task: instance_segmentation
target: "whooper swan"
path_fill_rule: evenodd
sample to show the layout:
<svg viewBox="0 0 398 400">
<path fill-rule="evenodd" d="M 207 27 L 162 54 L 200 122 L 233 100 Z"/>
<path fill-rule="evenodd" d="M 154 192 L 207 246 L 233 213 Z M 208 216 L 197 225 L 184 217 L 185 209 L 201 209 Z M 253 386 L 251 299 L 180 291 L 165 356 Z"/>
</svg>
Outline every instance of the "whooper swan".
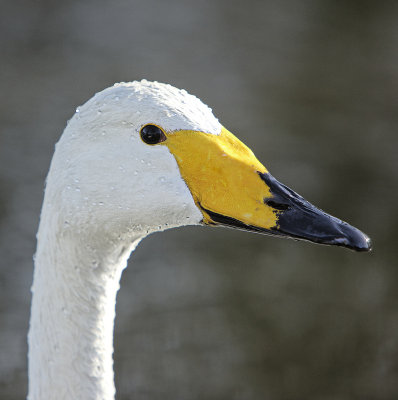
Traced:
<svg viewBox="0 0 398 400">
<path fill-rule="evenodd" d="M 116 296 L 122 271 L 130 254 L 141 240 L 151 233 L 186 225 L 204 225 L 227 226 L 254 232 L 306 240 L 324 244 L 342 246 L 361 251 L 370 250 L 370 239 L 359 230 L 319 210 L 274 178 L 247 147 L 219 123 L 210 109 L 197 98 L 171 86 L 155 82 L 142 81 L 118 84 L 99 93 L 77 110 L 57 144 L 48 175 L 40 221 L 32 291 L 33 295 L 29 337 L 29 400 L 69 400 L 113 399 L 115 395 L 113 375 L 113 332 Z"/>
</svg>

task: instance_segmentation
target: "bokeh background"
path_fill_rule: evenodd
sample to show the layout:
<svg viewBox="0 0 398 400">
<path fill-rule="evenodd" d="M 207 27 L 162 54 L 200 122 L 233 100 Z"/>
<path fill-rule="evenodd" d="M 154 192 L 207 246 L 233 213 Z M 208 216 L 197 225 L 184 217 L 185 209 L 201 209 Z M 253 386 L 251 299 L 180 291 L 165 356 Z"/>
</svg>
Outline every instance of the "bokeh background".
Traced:
<svg viewBox="0 0 398 400">
<path fill-rule="evenodd" d="M 183 228 L 147 237 L 131 258 L 123 276 L 118 299 L 115 335 L 115 365 L 118 399 L 226 399 L 230 400 L 285 399 L 398 399 L 398 273 L 397 252 L 398 15 L 398 2 L 390 1 L 274 0 L 170 1 L 18 0 L 1 2 L 0 25 L 0 261 L 0 398 L 6 400 L 23 399 L 27 391 L 26 351 L 35 237 L 43 194 L 43 185 L 55 144 L 76 107 L 102 89 L 116 82 L 145 78 L 170 83 L 196 95 L 213 109 L 222 123 L 253 149 L 273 175 L 325 210 L 358 226 L 373 238 L 374 252 L 360 255 L 347 250 L 273 238 L 226 229 Z"/>
</svg>

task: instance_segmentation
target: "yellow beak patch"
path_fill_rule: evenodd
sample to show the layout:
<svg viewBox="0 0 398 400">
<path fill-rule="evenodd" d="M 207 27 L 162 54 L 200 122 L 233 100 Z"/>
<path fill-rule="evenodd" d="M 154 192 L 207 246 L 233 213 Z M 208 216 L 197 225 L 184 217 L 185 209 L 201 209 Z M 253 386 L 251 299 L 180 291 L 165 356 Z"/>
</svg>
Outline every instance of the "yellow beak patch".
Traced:
<svg viewBox="0 0 398 400">
<path fill-rule="evenodd" d="M 259 176 L 258 172 L 267 173 L 266 168 L 259 162 L 250 149 L 226 129 L 222 128 L 220 135 L 216 135 L 195 131 L 184 130 L 166 133 L 167 140 L 160 144 L 166 146 L 174 156 L 178 164 L 181 174 L 202 214 L 204 223 L 209 224 L 214 223 L 206 210 L 240 221 L 244 224 L 269 229 L 277 225 L 277 214 L 274 209 L 264 204 L 264 198 L 272 196 L 269 189 Z"/>
</svg>

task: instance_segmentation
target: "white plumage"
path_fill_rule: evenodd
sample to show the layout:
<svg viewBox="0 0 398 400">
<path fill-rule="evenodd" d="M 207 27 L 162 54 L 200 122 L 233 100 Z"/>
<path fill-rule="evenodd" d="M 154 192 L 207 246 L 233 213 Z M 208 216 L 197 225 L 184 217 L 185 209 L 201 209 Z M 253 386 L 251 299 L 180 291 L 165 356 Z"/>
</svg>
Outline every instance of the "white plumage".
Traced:
<svg viewBox="0 0 398 400">
<path fill-rule="evenodd" d="M 38 235 L 34 281 L 32 289 L 33 299 L 29 341 L 29 400 L 72 399 L 113 399 L 114 393 L 112 362 L 115 301 L 121 273 L 131 252 L 142 238 L 152 232 L 183 225 L 198 224 L 202 218 L 180 173 L 175 159 L 165 146 L 148 146 L 140 139 L 139 128 L 146 123 L 158 122 L 165 130 L 190 129 L 219 134 L 221 127 L 209 108 L 194 96 L 165 84 L 144 81 L 116 85 L 99 93 L 78 109 L 68 124 L 56 148 L 48 176 Z"/>
</svg>

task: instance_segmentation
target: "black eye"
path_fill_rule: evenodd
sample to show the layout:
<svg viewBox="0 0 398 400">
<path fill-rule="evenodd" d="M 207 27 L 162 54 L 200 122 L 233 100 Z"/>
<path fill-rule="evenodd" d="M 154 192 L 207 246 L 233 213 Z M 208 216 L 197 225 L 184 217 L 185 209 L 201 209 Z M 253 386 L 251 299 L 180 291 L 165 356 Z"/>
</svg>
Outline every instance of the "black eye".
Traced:
<svg viewBox="0 0 398 400">
<path fill-rule="evenodd" d="M 141 128 L 140 134 L 143 141 L 148 144 L 153 145 L 162 142 L 166 140 L 166 137 L 163 131 L 157 126 L 148 124 Z"/>
</svg>

